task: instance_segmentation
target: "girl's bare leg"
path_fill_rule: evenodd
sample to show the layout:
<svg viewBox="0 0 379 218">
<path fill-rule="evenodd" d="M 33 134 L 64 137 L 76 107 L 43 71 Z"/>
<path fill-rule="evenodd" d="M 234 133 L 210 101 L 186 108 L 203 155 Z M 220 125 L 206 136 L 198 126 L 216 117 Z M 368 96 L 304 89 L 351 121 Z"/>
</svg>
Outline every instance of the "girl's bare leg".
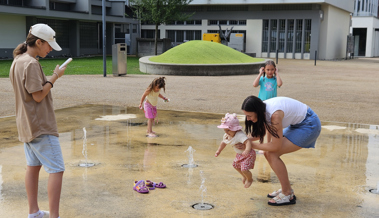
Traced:
<svg viewBox="0 0 379 218">
<path fill-rule="evenodd" d="M 290 182 L 288 177 L 288 173 L 286 167 L 284 163 L 280 158 L 281 155 L 299 150 L 301 147 L 295 145 L 287 139 L 285 137 L 283 140 L 283 144 L 280 150 L 276 152 L 264 152 L 264 154 L 272 169 L 274 171 L 278 178 L 281 184 L 282 192 L 285 195 L 290 195 L 291 193 L 291 187 Z M 273 200 L 269 200 L 273 203 L 275 203 L 275 201 Z"/>
<path fill-rule="evenodd" d="M 242 175 L 242 181 L 244 185 L 245 183 L 247 179 L 247 178 L 241 170 L 241 169 L 234 168 Z"/>
<path fill-rule="evenodd" d="M 244 185 L 245 188 L 249 188 L 251 185 L 253 181 L 252 174 L 249 170 L 246 170 L 242 171 L 242 172 L 247 180 L 245 183 L 245 187 Z"/>
<path fill-rule="evenodd" d="M 31 214 L 35 213 L 39 211 L 38 200 L 38 188 L 39 174 L 41 167 L 42 166 L 27 166 L 25 178 L 25 184 L 27 195 L 29 207 L 29 214 Z"/>
<path fill-rule="evenodd" d="M 59 205 L 61 193 L 62 184 L 63 172 L 58 172 L 60 173 L 50 173 L 48 183 L 48 194 L 49 204 L 50 216 L 51 218 L 55 218 L 59 217 Z"/>
<path fill-rule="evenodd" d="M 152 133 L 152 127 L 154 120 L 155 119 L 148 119 L 148 123 L 146 124 L 148 124 L 147 128 L 147 132 L 148 134 Z"/>
</svg>

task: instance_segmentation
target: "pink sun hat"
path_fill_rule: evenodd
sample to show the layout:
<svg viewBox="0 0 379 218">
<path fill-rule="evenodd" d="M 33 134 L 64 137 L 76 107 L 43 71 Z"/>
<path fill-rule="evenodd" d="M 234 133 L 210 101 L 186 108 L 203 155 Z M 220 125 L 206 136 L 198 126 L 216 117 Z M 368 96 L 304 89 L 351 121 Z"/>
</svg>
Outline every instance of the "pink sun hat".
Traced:
<svg viewBox="0 0 379 218">
<path fill-rule="evenodd" d="M 242 129 L 242 126 L 240 126 L 239 121 L 236 114 L 235 113 L 231 114 L 227 113 L 223 119 L 222 117 L 221 124 L 222 125 L 216 126 L 219 128 L 232 130 L 230 131 L 238 131 Z"/>
</svg>

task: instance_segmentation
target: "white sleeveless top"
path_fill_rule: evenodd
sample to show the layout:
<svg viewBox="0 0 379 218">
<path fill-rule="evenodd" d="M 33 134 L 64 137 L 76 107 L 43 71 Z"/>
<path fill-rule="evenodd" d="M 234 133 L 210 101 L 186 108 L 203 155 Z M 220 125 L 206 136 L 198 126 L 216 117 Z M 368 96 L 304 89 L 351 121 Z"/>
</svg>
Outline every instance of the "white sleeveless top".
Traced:
<svg viewBox="0 0 379 218">
<path fill-rule="evenodd" d="M 284 113 L 284 117 L 282 123 L 282 127 L 285 128 L 289 126 L 290 125 L 294 125 L 302 122 L 306 116 L 307 110 L 307 105 L 301 102 L 291 98 L 285 97 L 276 97 L 263 101 L 266 105 L 266 114 L 265 112 L 267 122 L 271 125 L 271 118 L 273 113 L 279 110 L 283 111 Z"/>
<path fill-rule="evenodd" d="M 244 150 L 237 149 L 235 146 L 236 144 L 241 143 L 243 144 L 248 138 L 244 132 L 240 130 L 238 131 L 237 131 L 234 137 L 230 139 L 228 139 L 228 135 L 225 133 L 223 137 L 223 142 L 228 145 L 231 145 L 234 149 L 236 153 L 241 154 L 242 154 Z"/>
<path fill-rule="evenodd" d="M 156 93 L 153 89 L 149 94 L 149 95 L 146 96 L 146 98 L 152 106 L 156 106 L 157 105 L 158 97 L 160 93 L 159 91 L 157 92 Z"/>
</svg>

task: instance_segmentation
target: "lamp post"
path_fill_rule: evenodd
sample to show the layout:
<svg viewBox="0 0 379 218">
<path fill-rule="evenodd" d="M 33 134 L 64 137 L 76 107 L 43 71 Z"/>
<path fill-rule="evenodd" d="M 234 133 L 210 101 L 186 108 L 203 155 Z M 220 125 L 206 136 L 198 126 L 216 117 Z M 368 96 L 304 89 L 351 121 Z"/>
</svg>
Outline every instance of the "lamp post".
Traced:
<svg viewBox="0 0 379 218">
<path fill-rule="evenodd" d="M 103 76 L 106 77 L 106 19 L 105 21 L 106 13 L 106 8 L 105 4 L 106 0 L 102 0 L 102 21 L 103 37 Z"/>
</svg>

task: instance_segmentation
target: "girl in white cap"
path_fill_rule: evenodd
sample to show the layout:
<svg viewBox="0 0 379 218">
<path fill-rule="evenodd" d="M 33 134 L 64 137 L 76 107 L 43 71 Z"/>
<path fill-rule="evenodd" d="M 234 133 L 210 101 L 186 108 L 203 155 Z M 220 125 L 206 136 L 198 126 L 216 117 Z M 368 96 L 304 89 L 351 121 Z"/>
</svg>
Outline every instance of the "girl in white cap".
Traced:
<svg viewBox="0 0 379 218">
<path fill-rule="evenodd" d="M 218 157 L 222 150 L 228 145 L 232 146 L 236 152 L 236 157 L 233 163 L 233 167 L 243 176 L 242 181 L 245 188 L 249 188 L 253 181 L 252 175 L 249 170 L 254 168 L 254 165 L 256 157 L 256 153 L 252 148 L 251 143 L 245 133 L 241 130 L 242 126 L 239 125 L 239 121 L 236 114 L 231 114 L 227 113 L 221 121 L 221 125 L 216 127 L 224 129 L 225 133 L 223 137 L 223 140 L 215 154 L 216 157 Z M 245 150 L 238 149 L 234 145 L 241 143 L 245 145 Z"/>
<path fill-rule="evenodd" d="M 18 130 L 19 140 L 24 143 L 24 147 L 27 165 L 25 180 L 25 184 L 29 207 L 29 218 L 39 218 L 46 217 L 55 218 L 59 217 L 59 204 L 61 192 L 63 172 L 65 168 L 59 140 L 57 125 L 54 112 L 52 95 L 50 91 L 58 78 L 62 77 L 66 68 L 59 69 L 59 65 L 56 66 L 52 76 L 48 79 L 45 75 L 38 61 L 38 57 L 45 58 L 52 49 L 59 51 L 61 50 L 60 46 L 56 43 L 54 30 L 45 24 L 35 24 L 30 30 L 25 42 L 18 45 L 13 52 L 14 60 L 11 66 L 9 75 L 15 93 L 16 105 L 16 121 Z M 40 210 L 38 204 L 38 188 L 39 174 L 42 164 L 49 175 L 48 186 L 49 212 Z"/>
</svg>

